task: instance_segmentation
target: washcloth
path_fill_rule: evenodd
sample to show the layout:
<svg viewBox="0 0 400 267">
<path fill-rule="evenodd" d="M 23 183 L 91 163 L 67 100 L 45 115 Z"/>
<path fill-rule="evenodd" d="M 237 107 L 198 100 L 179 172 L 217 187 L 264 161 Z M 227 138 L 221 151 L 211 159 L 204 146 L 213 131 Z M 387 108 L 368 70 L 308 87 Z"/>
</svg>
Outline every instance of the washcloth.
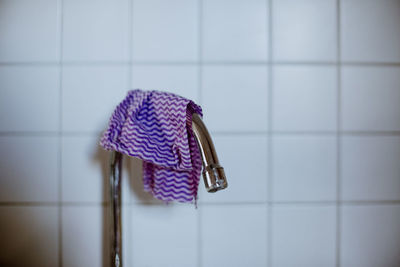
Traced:
<svg viewBox="0 0 400 267">
<path fill-rule="evenodd" d="M 143 178 L 144 190 L 149 192 L 156 198 L 168 202 L 174 201 L 185 202 L 196 202 L 199 181 L 202 165 L 201 157 L 192 130 L 192 114 L 195 112 L 202 116 L 202 109 L 192 101 L 183 97 L 168 92 L 154 91 L 146 91 L 138 89 L 129 91 L 125 99 L 117 106 L 110 119 L 108 127 L 101 138 L 100 145 L 107 150 L 114 150 L 127 155 L 143 159 Z"/>
</svg>

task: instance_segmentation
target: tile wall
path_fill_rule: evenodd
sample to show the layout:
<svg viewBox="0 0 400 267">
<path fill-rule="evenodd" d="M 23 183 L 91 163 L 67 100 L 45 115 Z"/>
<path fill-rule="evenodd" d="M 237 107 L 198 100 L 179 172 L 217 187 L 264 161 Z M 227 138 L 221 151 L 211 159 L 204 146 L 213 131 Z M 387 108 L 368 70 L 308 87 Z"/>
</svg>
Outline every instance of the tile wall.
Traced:
<svg viewBox="0 0 400 267">
<path fill-rule="evenodd" d="M 211 132 L 229 183 L 227 191 L 209 195 L 200 184 L 199 206 L 177 204 L 163 205 L 142 191 L 140 161 L 132 158 L 125 162 L 123 188 L 124 266 L 141 267 L 245 267 L 333 266 L 352 267 L 394 267 L 400 265 L 400 0 L 63 0 L 0 0 L 0 266 L 108 266 L 107 173 L 108 154 L 97 146 L 99 138 L 113 109 L 130 88 L 168 90 L 197 101 L 204 109 L 204 119 Z"/>
</svg>

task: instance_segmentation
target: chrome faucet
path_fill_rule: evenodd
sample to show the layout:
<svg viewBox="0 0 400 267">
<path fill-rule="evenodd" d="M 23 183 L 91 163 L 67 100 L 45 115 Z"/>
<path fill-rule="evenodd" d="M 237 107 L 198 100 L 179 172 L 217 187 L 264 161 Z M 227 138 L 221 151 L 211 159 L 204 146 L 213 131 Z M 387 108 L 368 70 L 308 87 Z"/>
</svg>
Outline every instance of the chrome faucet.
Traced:
<svg viewBox="0 0 400 267">
<path fill-rule="evenodd" d="M 206 189 L 209 192 L 215 192 L 224 189 L 228 186 L 223 167 L 219 163 L 215 148 L 210 135 L 207 129 L 200 116 L 196 112 L 192 116 L 192 127 L 194 134 L 196 140 L 199 148 L 202 159 L 203 167 L 203 177 Z"/>
<path fill-rule="evenodd" d="M 192 128 L 202 159 L 203 169 L 202 174 L 207 192 L 215 192 L 224 189 L 228 186 L 223 168 L 220 164 L 210 135 L 200 116 L 196 112 L 192 116 Z M 111 154 L 110 188 L 111 199 L 110 220 L 111 248 L 111 267 L 122 267 L 122 233 L 121 210 L 121 177 L 122 155 L 121 153 L 114 151 Z"/>
</svg>

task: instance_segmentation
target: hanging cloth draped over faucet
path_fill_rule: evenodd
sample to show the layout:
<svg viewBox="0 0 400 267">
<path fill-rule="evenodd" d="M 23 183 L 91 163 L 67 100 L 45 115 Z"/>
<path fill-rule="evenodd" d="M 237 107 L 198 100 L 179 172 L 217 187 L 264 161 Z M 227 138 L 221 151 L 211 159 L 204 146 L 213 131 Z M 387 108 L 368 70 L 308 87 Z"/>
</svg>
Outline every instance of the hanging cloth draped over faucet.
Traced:
<svg viewBox="0 0 400 267">
<path fill-rule="evenodd" d="M 197 113 L 202 117 L 202 109 L 192 101 L 172 93 L 156 91 L 145 91 L 137 89 L 129 91 L 125 99 L 117 106 L 112 115 L 109 124 L 100 141 L 101 146 L 107 150 L 113 150 L 130 156 L 137 157 L 143 160 L 143 178 L 144 190 L 150 192 L 155 197 L 166 202 L 174 201 L 185 202 L 191 202 L 196 201 L 199 181 L 202 165 L 201 157 L 192 130 L 192 113 Z"/>
</svg>

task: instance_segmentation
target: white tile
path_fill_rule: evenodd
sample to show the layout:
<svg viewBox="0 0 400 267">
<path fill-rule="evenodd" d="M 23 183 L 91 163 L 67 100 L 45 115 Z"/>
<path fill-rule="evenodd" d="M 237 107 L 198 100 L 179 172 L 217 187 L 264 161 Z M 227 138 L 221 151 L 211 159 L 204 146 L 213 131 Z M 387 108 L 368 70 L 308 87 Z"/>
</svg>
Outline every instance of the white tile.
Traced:
<svg viewBox="0 0 400 267">
<path fill-rule="evenodd" d="M 197 254 L 198 250 L 197 243 L 197 211 L 193 205 L 173 205 L 134 205 L 131 210 L 132 214 L 131 223 L 131 248 L 132 266 L 146 266 L 153 267 L 157 266 L 170 267 L 192 267 L 197 266 Z"/>
<path fill-rule="evenodd" d="M 65 0 L 63 3 L 63 60 L 70 61 L 74 61 L 119 60 L 129 61 L 129 12 L 130 7 L 129 0 L 116 0 L 118 1 L 104 0 L 97 1 L 91 0 L 85 0 L 81 1 L 71 0 Z"/>
<path fill-rule="evenodd" d="M 280 0 L 273 2 L 273 46 L 274 60 L 287 61 L 332 61 L 336 60 L 337 51 L 336 24 L 336 0 Z"/>
<path fill-rule="evenodd" d="M 336 130 L 337 110 L 337 73 L 335 67 L 319 66 L 275 66 L 273 72 L 273 129 L 279 131 L 331 131 Z"/>
<path fill-rule="evenodd" d="M 76 267 L 81 266 L 107 266 L 109 263 L 109 228 L 105 221 L 108 215 L 108 210 L 101 206 L 68 206 L 62 208 L 62 265 L 67 267 L 72 266 Z"/>
<path fill-rule="evenodd" d="M 336 138 L 333 136 L 277 136 L 273 138 L 273 158 L 272 162 L 273 178 L 273 199 L 276 201 L 332 201 L 336 199 Z"/>
<path fill-rule="evenodd" d="M 59 94 L 60 90 L 59 79 L 59 72 L 57 67 L 39 66 L 0 66 L 0 131 L 54 131 L 58 130 L 59 120 Z"/>
<path fill-rule="evenodd" d="M 205 66 L 202 71 L 203 75 L 202 88 L 202 104 L 204 112 L 204 119 L 207 126 L 211 131 L 267 131 L 268 97 L 268 83 L 267 66 L 242 65 L 244 66 Z"/>
<path fill-rule="evenodd" d="M 127 67 L 121 66 L 109 66 L 65 66 L 63 70 L 63 126 L 63 131 L 102 131 L 106 128 L 113 111 L 118 104 L 125 98 L 128 91 L 128 72 Z"/>
<path fill-rule="evenodd" d="M 1 217 L 0 222 L 0 262 L 2 266 L 21 266 L 44 267 L 52 267 L 58 265 L 58 219 L 56 207 L 42 207 L 38 206 L 24 207 L 8 207 L 2 206 L 0 210 Z"/>
<path fill-rule="evenodd" d="M 108 183 L 109 158 L 109 154 L 99 146 L 99 137 L 62 137 L 62 197 L 63 201 L 72 202 L 100 202 L 108 200 Z"/>
<path fill-rule="evenodd" d="M 342 70 L 342 125 L 344 130 L 377 131 L 400 131 L 400 68 L 396 67 L 344 67 Z"/>
<path fill-rule="evenodd" d="M 60 27 L 58 6 L 60 2 L 52 0 L 38 0 L 34 1 L 26 0 L 1 0 L 0 17 L 0 61 L 12 62 L 31 61 L 55 61 L 59 59 L 59 42 L 60 38 L 59 29 Z"/>
<path fill-rule="evenodd" d="M 373 206 L 353 206 L 343 207 L 341 220 L 342 226 L 340 241 L 341 253 L 340 266 L 347 267 L 365 267 L 388 266 L 399 266 L 400 244 L 400 205 L 375 205 Z"/>
<path fill-rule="evenodd" d="M 168 91 L 190 99 L 196 102 L 198 101 L 198 87 L 199 79 L 198 75 L 199 71 L 199 67 L 194 65 L 134 65 L 132 68 L 132 88 L 138 88 L 148 90 L 155 90 Z"/>
<path fill-rule="evenodd" d="M 341 191 L 343 200 L 400 200 L 400 137 L 396 136 L 346 136 L 342 138 L 342 157 L 341 159 L 342 173 Z"/>
<path fill-rule="evenodd" d="M 267 1 L 261 0 L 237 0 L 233 1 L 227 0 L 206 0 L 201 3 L 203 8 L 202 15 L 203 24 L 202 28 L 203 46 L 203 59 L 207 61 L 231 61 L 250 60 L 261 61 L 267 59 L 268 43 L 268 24 L 267 13 L 268 15 Z"/>
<path fill-rule="evenodd" d="M 159 0 L 135 0 L 133 4 L 133 60 L 142 61 L 193 61 L 198 59 L 198 3 L 194 0 L 173 0 L 169 1 Z"/>
<path fill-rule="evenodd" d="M 31 201 L 46 202 L 53 202 L 58 200 L 58 170 L 57 166 L 58 156 L 58 142 L 56 137 L 27 137 L 23 136 L 11 137 L 2 136 L 0 139 L 0 168 L 1 172 L 0 179 L 0 201 L 9 202 L 27 202 Z"/>
<path fill-rule="evenodd" d="M 379 62 L 400 62 L 400 1 L 396 0 L 343 0 L 341 3 L 341 43 L 342 59 L 346 61 L 361 61 L 366 62 L 370 61 Z"/>
<path fill-rule="evenodd" d="M 132 239 L 128 238 L 130 237 L 131 229 L 129 226 L 130 224 L 130 220 L 131 216 L 130 207 L 126 205 L 122 205 L 122 212 L 121 216 L 122 220 L 122 266 L 134 266 L 132 265 L 131 248 L 131 243 Z M 102 266 L 108 266 L 110 260 L 109 257 L 106 257 L 107 260 L 103 263 L 104 265 Z"/>
<path fill-rule="evenodd" d="M 272 233 L 272 267 L 294 267 L 303 266 L 312 267 L 329 266 L 333 267 L 336 266 L 335 260 L 336 252 L 336 208 L 333 206 L 318 207 L 318 206 L 303 207 L 278 206 L 273 208 Z"/>
<path fill-rule="evenodd" d="M 200 206 L 201 212 L 201 231 L 202 237 L 201 258 L 202 266 L 207 267 L 231 267 L 248 266 L 259 267 L 267 265 L 267 217 L 266 213 L 267 209 L 264 205 L 231 205 L 227 206 Z"/>
<path fill-rule="evenodd" d="M 66 202 L 75 202 L 98 203 L 109 201 L 109 190 L 110 160 L 111 152 L 104 150 L 99 144 L 100 136 L 64 136 L 62 139 L 62 200 Z M 130 202 L 132 191 L 130 179 L 142 179 L 141 164 L 139 165 L 140 169 L 135 165 L 134 169 L 130 169 L 133 158 L 125 155 L 123 157 L 121 188 L 122 200 L 125 203 Z"/>
<path fill-rule="evenodd" d="M 228 136 L 214 135 L 213 139 L 217 154 L 221 165 L 224 169 L 228 183 L 228 189 L 214 193 L 207 193 L 202 176 L 199 186 L 199 190 L 200 194 L 199 198 L 200 202 L 262 202 L 267 200 L 267 136 Z"/>
</svg>

